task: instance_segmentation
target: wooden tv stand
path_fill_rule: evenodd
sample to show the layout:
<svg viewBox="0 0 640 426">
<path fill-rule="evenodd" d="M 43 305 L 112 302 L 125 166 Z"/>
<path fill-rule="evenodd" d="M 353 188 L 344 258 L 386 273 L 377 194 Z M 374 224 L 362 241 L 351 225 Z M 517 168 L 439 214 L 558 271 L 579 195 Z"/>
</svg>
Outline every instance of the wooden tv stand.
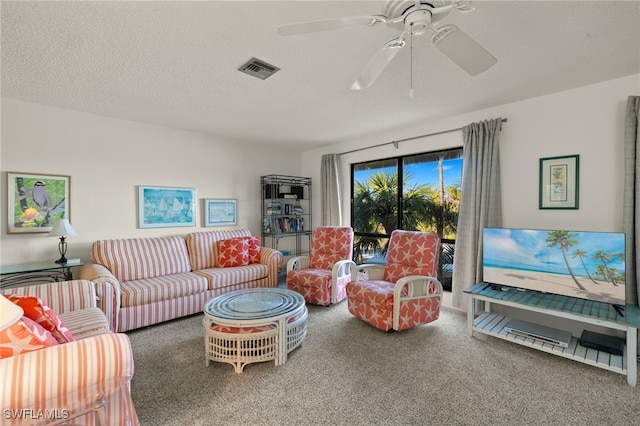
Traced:
<svg viewBox="0 0 640 426">
<path fill-rule="evenodd" d="M 546 352 L 626 375 L 628 384 L 635 387 L 637 382 L 637 331 L 640 324 L 640 311 L 637 305 L 626 305 L 621 315 L 611 304 L 517 288 L 481 282 L 464 291 L 469 294 L 468 302 L 467 329 L 470 336 L 476 331 Z M 572 337 L 568 348 L 508 333 L 504 328 L 511 318 L 491 311 L 492 303 L 540 313 L 626 332 L 626 346 L 624 354 L 620 356 L 580 346 L 576 337 Z M 476 312 L 476 301 L 480 302 L 480 310 Z"/>
</svg>

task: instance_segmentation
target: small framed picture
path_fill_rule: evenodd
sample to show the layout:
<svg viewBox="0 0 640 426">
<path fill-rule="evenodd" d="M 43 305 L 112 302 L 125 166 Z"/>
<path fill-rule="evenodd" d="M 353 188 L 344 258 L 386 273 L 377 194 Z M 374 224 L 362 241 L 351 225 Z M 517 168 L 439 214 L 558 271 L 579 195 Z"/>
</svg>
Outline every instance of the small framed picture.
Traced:
<svg viewBox="0 0 640 426">
<path fill-rule="evenodd" d="M 195 212 L 196 200 L 196 192 L 194 188 L 182 188 L 147 186 L 138 186 L 138 214 L 139 228 L 187 227 L 196 226 Z"/>
<path fill-rule="evenodd" d="M 540 158 L 539 195 L 539 209 L 579 209 L 579 155 L 571 155 L 567 156 Z"/>
<path fill-rule="evenodd" d="M 15 172 L 7 172 L 7 181 L 8 185 L 7 196 L 8 220 L 8 233 L 47 233 L 51 231 L 54 222 L 58 219 L 70 219 L 70 176 Z"/>
<path fill-rule="evenodd" d="M 204 211 L 205 225 L 206 227 L 219 226 L 229 226 L 237 224 L 237 199 L 204 199 Z"/>
</svg>

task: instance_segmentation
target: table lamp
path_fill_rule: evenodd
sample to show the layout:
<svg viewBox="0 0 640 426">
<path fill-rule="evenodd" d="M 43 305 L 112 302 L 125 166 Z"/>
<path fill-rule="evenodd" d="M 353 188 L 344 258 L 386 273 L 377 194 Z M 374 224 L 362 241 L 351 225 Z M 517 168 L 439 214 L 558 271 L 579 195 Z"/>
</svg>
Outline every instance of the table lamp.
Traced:
<svg viewBox="0 0 640 426">
<path fill-rule="evenodd" d="M 17 321 L 23 316 L 23 312 L 22 308 L 12 302 L 2 295 L 0 295 L 0 331 L 5 329 L 9 327 Z"/>
<path fill-rule="evenodd" d="M 65 240 L 66 236 L 74 236 L 78 235 L 75 231 L 70 224 L 68 219 L 60 219 L 55 222 L 53 227 L 51 231 L 47 236 L 53 236 L 60 237 L 60 241 L 58 244 L 59 251 L 61 255 L 61 258 L 54 262 L 62 264 L 68 262 L 65 256 L 67 248 L 67 244 Z"/>
</svg>

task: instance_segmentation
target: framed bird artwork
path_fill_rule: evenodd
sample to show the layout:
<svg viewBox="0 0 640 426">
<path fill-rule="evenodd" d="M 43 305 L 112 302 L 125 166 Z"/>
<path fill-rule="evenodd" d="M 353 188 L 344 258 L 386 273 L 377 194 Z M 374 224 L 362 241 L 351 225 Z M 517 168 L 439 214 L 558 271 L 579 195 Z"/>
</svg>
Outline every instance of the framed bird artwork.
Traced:
<svg viewBox="0 0 640 426">
<path fill-rule="evenodd" d="M 7 192 L 8 200 L 8 233 L 41 233 L 50 232 L 55 221 L 62 218 L 70 219 L 70 176 L 12 172 L 7 172 L 7 178 L 8 188 Z"/>
</svg>

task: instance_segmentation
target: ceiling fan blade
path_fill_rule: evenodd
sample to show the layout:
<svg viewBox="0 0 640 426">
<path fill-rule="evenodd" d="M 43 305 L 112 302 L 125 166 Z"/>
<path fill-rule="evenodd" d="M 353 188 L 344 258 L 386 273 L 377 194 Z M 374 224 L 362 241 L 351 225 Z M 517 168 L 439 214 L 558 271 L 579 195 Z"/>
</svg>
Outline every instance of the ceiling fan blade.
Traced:
<svg viewBox="0 0 640 426">
<path fill-rule="evenodd" d="M 289 24 L 279 26 L 277 30 L 278 34 L 285 36 L 295 35 L 332 30 L 342 28 L 365 26 L 372 26 L 378 23 L 386 21 L 386 17 L 379 15 L 372 15 L 368 16 L 345 17 Z"/>
<path fill-rule="evenodd" d="M 458 28 L 452 25 L 449 25 L 438 29 L 433 35 L 431 39 L 432 44 L 450 59 L 470 75 L 474 76 L 487 70 L 497 62 L 497 59 L 468 35 Z"/>
<path fill-rule="evenodd" d="M 357 79 L 350 88 L 353 90 L 359 90 L 367 88 L 372 84 L 400 50 L 405 46 L 404 36 L 387 42 L 376 52 L 376 53 L 367 64 Z"/>
</svg>

